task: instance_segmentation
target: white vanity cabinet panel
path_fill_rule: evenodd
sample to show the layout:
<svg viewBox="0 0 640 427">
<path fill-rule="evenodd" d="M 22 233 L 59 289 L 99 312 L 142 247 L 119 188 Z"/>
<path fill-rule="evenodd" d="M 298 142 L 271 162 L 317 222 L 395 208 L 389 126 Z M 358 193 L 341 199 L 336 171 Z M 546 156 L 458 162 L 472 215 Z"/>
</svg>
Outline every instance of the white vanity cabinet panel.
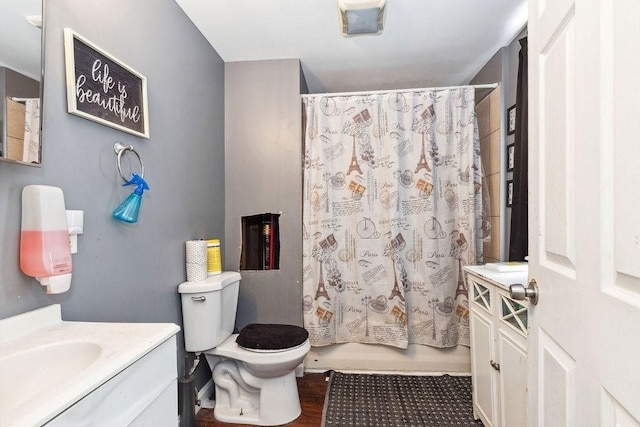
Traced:
<svg viewBox="0 0 640 427">
<path fill-rule="evenodd" d="M 481 419 L 486 427 L 518 427 L 527 425 L 527 401 L 526 386 L 528 307 L 528 302 L 510 299 L 508 286 L 515 283 L 526 283 L 528 273 L 498 273 L 481 266 L 465 267 L 466 276 L 470 299 L 470 313 L 473 407 L 474 417 Z"/>
<path fill-rule="evenodd" d="M 500 366 L 500 370 L 497 376 L 499 383 L 500 397 L 498 400 L 500 407 L 499 413 L 501 418 L 499 425 L 504 427 L 511 426 L 520 426 L 525 427 L 527 424 L 527 396 L 526 389 L 527 377 L 526 373 L 527 365 L 527 360 L 526 339 L 524 347 L 521 339 L 514 339 L 513 334 L 507 332 L 502 328 L 499 327 L 497 338 L 497 359 Z"/>
<path fill-rule="evenodd" d="M 55 426 L 143 426 L 174 427 L 178 425 L 177 372 L 177 363 L 176 338 L 173 336 L 99 387 L 48 423 L 46 427 Z"/>
<path fill-rule="evenodd" d="M 471 308 L 470 326 L 471 332 L 471 360 L 473 377 L 472 382 L 473 404 L 474 417 L 483 421 L 485 427 L 489 427 L 493 426 L 493 421 L 496 410 L 495 406 L 496 400 L 491 397 L 495 395 L 493 373 L 492 369 L 486 369 L 493 357 L 493 346 L 494 341 L 492 321 L 491 317 L 482 311 L 473 306 Z"/>
</svg>

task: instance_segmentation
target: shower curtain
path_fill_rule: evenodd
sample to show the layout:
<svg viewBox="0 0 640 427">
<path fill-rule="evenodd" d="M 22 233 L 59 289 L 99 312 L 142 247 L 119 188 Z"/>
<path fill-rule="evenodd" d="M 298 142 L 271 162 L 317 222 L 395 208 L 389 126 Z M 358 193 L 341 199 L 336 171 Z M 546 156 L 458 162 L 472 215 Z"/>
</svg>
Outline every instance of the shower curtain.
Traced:
<svg viewBox="0 0 640 427">
<path fill-rule="evenodd" d="M 350 342 L 374 343 L 403 348 L 412 343 L 441 347 L 469 345 L 468 292 L 462 273 L 462 266 L 477 263 L 482 257 L 481 227 L 482 191 L 479 140 L 475 112 L 474 90 L 471 86 L 450 89 L 398 92 L 383 94 L 340 96 L 307 96 L 304 103 L 306 116 L 303 203 L 303 298 L 304 322 L 313 346 Z"/>
<path fill-rule="evenodd" d="M 40 142 L 40 138 L 39 134 L 40 130 L 40 99 L 36 98 L 32 99 L 27 99 L 25 103 L 26 108 L 25 119 L 23 161 L 31 163 L 38 163 L 39 159 Z"/>
</svg>

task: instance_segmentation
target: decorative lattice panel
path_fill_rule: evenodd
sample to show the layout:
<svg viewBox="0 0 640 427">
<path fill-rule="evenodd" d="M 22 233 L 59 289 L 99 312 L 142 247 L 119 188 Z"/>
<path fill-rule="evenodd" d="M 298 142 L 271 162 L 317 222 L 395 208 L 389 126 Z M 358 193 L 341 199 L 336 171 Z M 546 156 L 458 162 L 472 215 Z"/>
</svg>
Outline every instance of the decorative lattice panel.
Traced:
<svg viewBox="0 0 640 427">
<path fill-rule="evenodd" d="M 473 288 L 473 300 L 490 313 L 491 311 L 491 297 L 489 288 L 486 287 L 472 280 Z"/>
<path fill-rule="evenodd" d="M 501 295 L 501 320 L 514 328 L 518 332 L 525 336 L 527 335 L 528 321 L 528 308 L 525 306 L 511 299 Z"/>
</svg>

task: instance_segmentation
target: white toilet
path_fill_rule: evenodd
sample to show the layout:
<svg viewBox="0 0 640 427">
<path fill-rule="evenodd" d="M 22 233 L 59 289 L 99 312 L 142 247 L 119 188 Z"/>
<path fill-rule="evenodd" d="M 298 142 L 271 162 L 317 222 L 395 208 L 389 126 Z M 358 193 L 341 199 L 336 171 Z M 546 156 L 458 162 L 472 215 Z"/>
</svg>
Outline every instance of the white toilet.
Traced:
<svg viewBox="0 0 640 427">
<path fill-rule="evenodd" d="M 236 272 L 224 272 L 220 275 L 212 276 L 203 281 L 182 283 L 178 288 L 182 303 L 185 345 L 187 352 L 204 353 L 211 369 L 215 386 L 215 401 L 214 415 L 217 420 L 230 423 L 258 425 L 281 425 L 292 421 L 300 415 L 301 409 L 294 370 L 302 361 L 310 349 L 307 331 L 301 327 L 290 325 L 258 324 L 247 325 L 239 334 L 233 334 L 241 275 Z"/>
</svg>

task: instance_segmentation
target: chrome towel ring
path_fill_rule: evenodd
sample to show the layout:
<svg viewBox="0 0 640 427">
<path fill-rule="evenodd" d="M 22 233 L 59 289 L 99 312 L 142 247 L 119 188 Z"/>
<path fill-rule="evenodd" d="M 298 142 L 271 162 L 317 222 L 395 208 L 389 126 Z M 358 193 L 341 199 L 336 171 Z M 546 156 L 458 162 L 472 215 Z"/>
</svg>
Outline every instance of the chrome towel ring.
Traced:
<svg viewBox="0 0 640 427">
<path fill-rule="evenodd" d="M 127 184 L 132 180 L 126 178 L 123 173 L 121 163 L 122 155 L 127 151 L 133 152 L 137 158 L 140 164 L 140 168 L 141 170 L 139 176 L 144 179 L 144 166 L 140 156 L 137 152 L 132 145 L 126 146 L 120 142 L 116 141 L 113 146 L 114 150 L 117 155 L 117 165 L 118 171 L 121 177 Z"/>
</svg>

